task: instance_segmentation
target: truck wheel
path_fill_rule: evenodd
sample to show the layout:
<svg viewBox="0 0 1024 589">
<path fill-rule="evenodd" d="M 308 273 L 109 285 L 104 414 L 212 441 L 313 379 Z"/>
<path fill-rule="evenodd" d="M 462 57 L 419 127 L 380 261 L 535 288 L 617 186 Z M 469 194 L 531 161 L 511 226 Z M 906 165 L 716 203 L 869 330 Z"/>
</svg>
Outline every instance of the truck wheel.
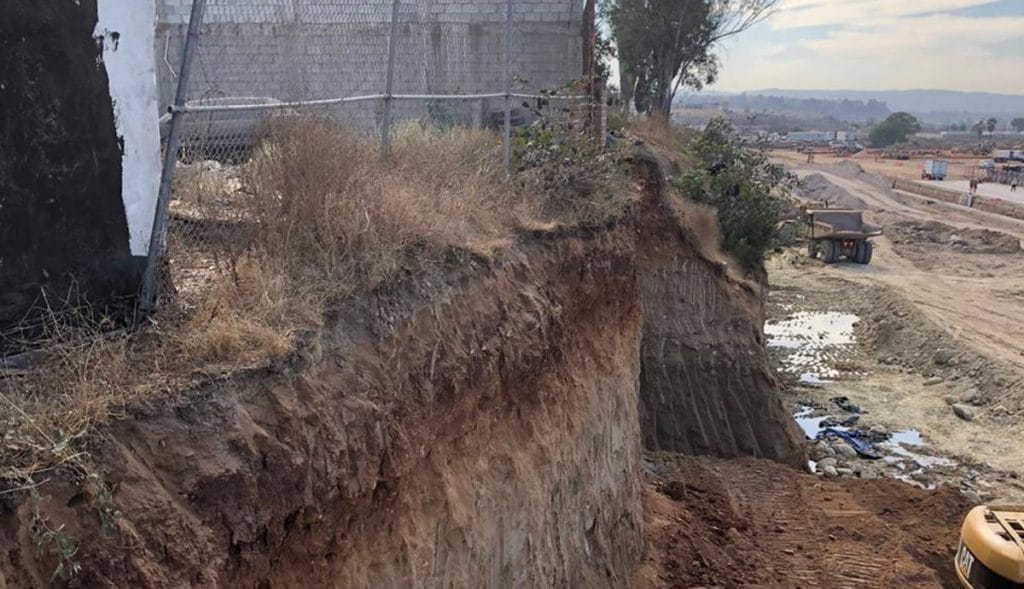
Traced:
<svg viewBox="0 0 1024 589">
<path fill-rule="evenodd" d="M 836 240 L 826 240 L 824 243 L 824 249 L 823 260 L 825 264 L 832 264 L 838 261 L 841 256 L 842 250 L 842 246 L 840 242 Z"/>
<path fill-rule="evenodd" d="M 852 257 L 852 261 L 857 264 L 863 264 L 863 261 L 865 253 L 865 247 L 866 241 L 860 240 L 856 242 L 854 249 L 854 253 Z"/>
<path fill-rule="evenodd" d="M 866 265 L 870 263 L 873 253 L 873 244 L 869 241 L 863 240 L 857 242 L 855 250 L 854 261 L 856 264 Z"/>
</svg>

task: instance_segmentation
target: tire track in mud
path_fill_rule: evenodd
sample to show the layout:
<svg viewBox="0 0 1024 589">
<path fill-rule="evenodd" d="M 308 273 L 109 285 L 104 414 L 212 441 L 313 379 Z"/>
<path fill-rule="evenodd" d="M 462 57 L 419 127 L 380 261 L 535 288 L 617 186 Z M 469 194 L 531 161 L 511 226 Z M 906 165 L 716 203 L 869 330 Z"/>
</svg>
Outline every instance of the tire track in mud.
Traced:
<svg viewBox="0 0 1024 589">
<path fill-rule="evenodd" d="M 787 586 L 812 588 L 825 586 L 840 589 L 858 589 L 888 587 L 939 587 L 942 583 L 931 569 L 918 562 L 900 546 L 906 543 L 899 532 L 859 504 L 855 496 L 841 486 L 804 477 L 768 476 L 762 470 L 750 468 L 743 464 L 727 463 L 716 469 L 719 476 L 728 481 L 728 491 L 737 507 L 769 541 L 762 544 L 785 573 Z"/>
<path fill-rule="evenodd" d="M 645 501 L 645 540 L 647 547 L 643 563 L 634 577 L 634 586 L 658 589 L 705 587 L 810 589 L 822 587 L 845 589 L 890 589 L 933 588 L 954 589 L 958 586 L 952 564 L 958 540 L 960 521 L 971 505 L 953 487 L 927 491 L 890 479 L 822 479 L 780 464 L 756 459 L 727 460 L 682 456 L 669 453 L 651 453 L 646 457 L 648 486 Z"/>
</svg>

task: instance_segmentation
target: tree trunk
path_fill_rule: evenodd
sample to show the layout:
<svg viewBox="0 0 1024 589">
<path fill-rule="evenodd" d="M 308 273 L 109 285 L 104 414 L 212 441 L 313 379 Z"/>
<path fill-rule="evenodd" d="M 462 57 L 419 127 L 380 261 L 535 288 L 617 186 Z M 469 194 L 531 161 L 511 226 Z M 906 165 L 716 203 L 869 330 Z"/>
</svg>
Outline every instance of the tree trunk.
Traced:
<svg viewBox="0 0 1024 589">
<path fill-rule="evenodd" d="M 666 122 L 670 122 L 673 99 L 672 93 L 669 89 L 665 89 L 659 97 L 657 102 L 652 109 L 652 115 Z"/>
<path fill-rule="evenodd" d="M 662 120 L 666 123 L 670 121 L 673 100 L 675 93 L 674 76 L 670 71 L 662 74 L 658 84 L 659 94 L 654 102 L 651 106 L 651 115 Z"/>
<path fill-rule="evenodd" d="M 620 85 L 623 113 L 628 117 L 630 113 L 635 93 L 636 77 L 630 73 L 620 61 Z"/>
</svg>

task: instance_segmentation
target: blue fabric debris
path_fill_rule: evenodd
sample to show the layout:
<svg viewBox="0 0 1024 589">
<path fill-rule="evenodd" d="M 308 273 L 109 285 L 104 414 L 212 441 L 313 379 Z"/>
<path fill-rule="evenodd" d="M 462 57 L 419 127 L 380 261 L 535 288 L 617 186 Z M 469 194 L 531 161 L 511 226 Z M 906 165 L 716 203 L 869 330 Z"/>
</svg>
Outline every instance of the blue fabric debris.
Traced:
<svg viewBox="0 0 1024 589">
<path fill-rule="evenodd" d="M 877 451 L 871 443 L 861 439 L 860 432 L 854 431 L 844 431 L 833 428 L 826 428 L 817 434 L 817 439 L 823 439 L 830 436 L 841 438 L 855 450 L 862 457 L 874 460 L 882 458 L 882 454 Z"/>
</svg>

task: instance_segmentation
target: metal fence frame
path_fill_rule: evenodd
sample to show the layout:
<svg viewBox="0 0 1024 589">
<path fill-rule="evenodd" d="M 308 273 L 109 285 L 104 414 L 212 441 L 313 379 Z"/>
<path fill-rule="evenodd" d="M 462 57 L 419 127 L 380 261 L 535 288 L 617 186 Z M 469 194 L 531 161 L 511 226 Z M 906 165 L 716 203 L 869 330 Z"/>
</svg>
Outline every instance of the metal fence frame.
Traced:
<svg viewBox="0 0 1024 589">
<path fill-rule="evenodd" d="M 386 82 L 383 94 L 367 95 L 262 104 L 224 105 L 188 105 L 188 94 L 192 71 L 199 45 L 206 12 L 207 0 L 193 0 L 187 34 L 176 81 L 174 100 L 168 110 L 171 118 L 156 209 L 140 295 L 139 316 L 143 320 L 153 314 L 157 302 L 159 270 L 166 250 L 168 217 L 175 171 L 182 138 L 182 126 L 189 115 L 201 113 L 223 113 L 237 111 L 271 111 L 286 108 L 326 106 L 374 101 L 383 102 L 383 116 L 380 127 L 381 157 L 386 159 L 389 155 L 392 118 L 392 105 L 397 101 L 444 100 L 451 101 L 469 101 L 495 99 L 504 99 L 503 160 L 506 173 L 510 173 L 512 152 L 512 101 L 518 99 L 530 100 L 552 98 L 548 95 L 514 93 L 513 64 L 513 38 L 516 0 L 506 0 L 504 68 L 504 89 L 490 93 L 464 94 L 397 94 L 393 93 L 402 0 L 392 0 L 390 28 L 388 43 Z M 593 59 L 584 59 L 584 79 L 593 77 Z M 588 24 L 584 22 L 584 51 L 588 50 Z M 571 100 L 592 100 L 593 96 L 566 96 Z M 589 8 L 594 0 L 587 0 L 588 12 L 594 12 Z"/>
</svg>

